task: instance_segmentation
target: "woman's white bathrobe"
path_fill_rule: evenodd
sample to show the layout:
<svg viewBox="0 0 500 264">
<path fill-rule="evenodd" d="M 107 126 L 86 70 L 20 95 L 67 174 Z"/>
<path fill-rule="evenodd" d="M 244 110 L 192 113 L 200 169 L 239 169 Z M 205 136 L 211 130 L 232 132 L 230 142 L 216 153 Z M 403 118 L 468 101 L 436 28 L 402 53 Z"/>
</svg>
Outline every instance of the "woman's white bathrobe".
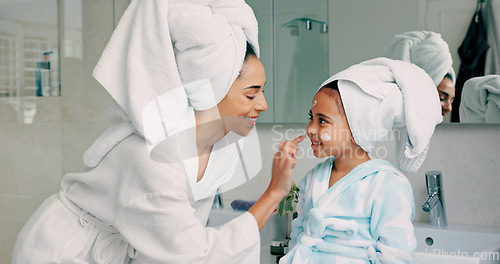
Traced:
<svg viewBox="0 0 500 264">
<path fill-rule="evenodd" d="M 289 253 L 280 260 L 280 264 L 289 263 L 340 263 L 344 264 L 353 263 L 409 263 L 408 257 L 416 247 L 416 242 L 412 222 L 414 214 L 414 206 L 412 189 L 406 177 L 402 174 L 390 163 L 384 160 L 372 159 L 358 166 L 337 182 L 330 188 L 328 188 L 331 170 L 335 159 L 331 157 L 311 170 L 304 178 L 299 185 L 300 192 L 297 207 L 298 217 L 292 222 L 291 249 Z"/>
<path fill-rule="evenodd" d="M 20 264 L 39 263 L 127 263 L 133 258 L 130 263 L 174 263 L 211 263 L 259 263 L 260 247 L 259 229 L 254 217 L 248 212 L 217 229 L 205 226 L 212 202 L 213 197 L 195 202 L 190 198 L 185 169 L 180 163 L 161 163 L 150 160 L 143 137 L 133 134 L 114 147 L 95 168 L 86 168 L 82 172 L 67 174 L 63 179 L 60 192 L 47 200 L 30 219 L 19 235 L 14 251 L 12 263 Z M 229 165 L 227 159 L 219 159 L 213 151 L 204 178 L 213 176 Z M 111 227 L 104 226 L 83 211 L 87 211 Z M 226 166 L 215 166 L 222 161 Z M 79 210 L 72 202 L 84 210 Z"/>
</svg>

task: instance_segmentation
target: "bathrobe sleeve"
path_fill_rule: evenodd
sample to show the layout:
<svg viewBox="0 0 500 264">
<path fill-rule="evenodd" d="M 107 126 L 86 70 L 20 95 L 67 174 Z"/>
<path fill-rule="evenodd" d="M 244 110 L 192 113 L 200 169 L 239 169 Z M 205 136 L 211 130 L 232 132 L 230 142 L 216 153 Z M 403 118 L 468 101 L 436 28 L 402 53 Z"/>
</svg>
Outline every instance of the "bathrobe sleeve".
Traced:
<svg viewBox="0 0 500 264">
<path fill-rule="evenodd" d="M 299 184 L 299 191 L 298 202 L 296 205 L 296 209 L 298 216 L 298 217 L 293 220 L 291 224 L 291 228 L 292 228 L 290 236 L 291 236 L 291 240 L 290 243 L 289 248 L 293 248 L 298 241 L 299 237 L 299 235 L 303 233 L 304 231 L 303 225 L 304 217 L 305 195 L 305 188 L 307 181 L 307 177 L 304 177 Z"/>
<path fill-rule="evenodd" d="M 257 223 L 252 215 L 248 212 L 217 229 L 203 226 L 194 215 L 194 211 L 187 200 L 177 194 L 157 193 L 153 194 L 146 194 L 128 203 L 125 211 L 127 215 L 121 215 L 123 220 L 120 224 L 120 232 L 138 252 L 137 263 L 201 263 L 258 263 L 260 252 L 260 241 Z"/>
<path fill-rule="evenodd" d="M 116 206 L 112 207 L 115 212 L 113 225 L 118 229 L 122 237 L 138 252 L 138 257 L 131 263 L 145 263 L 149 264 L 162 263 L 193 263 L 202 264 L 207 263 L 249 264 L 258 263 L 260 258 L 260 238 L 258 226 L 254 217 L 248 212 L 217 228 L 207 227 L 195 215 L 195 211 L 191 205 L 188 195 L 188 186 L 184 168 L 181 163 L 162 163 L 153 161 L 139 151 L 131 152 L 138 145 L 126 144 L 120 144 L 116 152 L 122 155 L 129 155 L 125 158 L 109 158 L 102 161 L 107 162 L 114 162 L 119 164 L 109 164 L 110 167 L 121 166 L 120 180 L 116 187 Z"/>
<path fill-rule="evenodd" d="M 380 187 L 372 208 L 372 216 L 370 226 L 372 235 L 376 242 L 376 249 L 382 263 L 412 263 L 409 259 L 416 246 L 416 240 L 412 223 L 414 215 L 414 203 L 412 190 L 411 186 L 406 177 L 397 175 L 392 172 L 378 172 L 386 175 L 382 177 L 378 174 L 376 178 L 377 183 Z"/>
</svg>

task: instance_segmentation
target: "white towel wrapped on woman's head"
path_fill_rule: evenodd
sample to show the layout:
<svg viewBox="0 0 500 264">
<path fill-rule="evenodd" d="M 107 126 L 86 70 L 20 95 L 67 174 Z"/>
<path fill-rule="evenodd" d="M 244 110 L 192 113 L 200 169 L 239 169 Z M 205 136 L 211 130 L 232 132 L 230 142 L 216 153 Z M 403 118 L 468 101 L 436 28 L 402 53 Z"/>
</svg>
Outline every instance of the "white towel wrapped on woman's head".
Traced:
<svg viewBox="0 0 500 264">
<path fill-rule="evenodd" d="M 436 87 L 437 87 L 447 73 L 451 76 L 451 80 L 455 83 L 455 74 L 452 65 L 452 58 L 448 44 L 444 41 L 439 33 L 428 31 L 411 31 L 395 35 L 390 43 L 382 53 L 381 56 L 396 60 L 401 60 L 413 63 L 423 69 L 432 79 Z"/>
<path fill-rule="evenodd" d="M 500 75 L 486 75 L 488 76 L 475 77 L 468 80 L 464 83 L 459 111 L 461 123 L 500 123 Z"/>
<path fill-rule="evenodd" d="M 425 158 L 430 140 L 436 125 L 442 121 L 441 110 L 438 92 L 431 79 L 421 68 L 407 62 L 385 58 L 377 58 L 360 63 L 334 75 L 323 83 L 319 89 L 338 79 L 338 88 L 351 132 L 356 143 L 364 150 L 369 153 L 374 149 L 377 142 L 386 139 L 394 128 L 400 128 L 401 134 L 396 146 L 398 167 L 403 171 L 414 173 L 418 170 Z"/>
<path fill-rule="evenodd" d="M 145 137 L 152 148 L 171 132 L 176 130 L 181 121 L 187 119 L 189 105 L 196 110 L 206 110 L 214 107 L 223 99 L 242 68 L 247 42 L 251 44 L 258 57 L 259 54 L 257 22 L 251 8 L 242 0 L 132 0 L 120 21 L 93 72 L 94 77 L 109 93 L 126 114 L 130 125 L 117 125 L 112 127 L 95 142 L 85 154 L 84 159 L 88 167 L 95 167 L 114 144 L 101 144 L 105 142 L 118 142 L 131 133 L 131 127 L 139 134 Z"/>
</svg>

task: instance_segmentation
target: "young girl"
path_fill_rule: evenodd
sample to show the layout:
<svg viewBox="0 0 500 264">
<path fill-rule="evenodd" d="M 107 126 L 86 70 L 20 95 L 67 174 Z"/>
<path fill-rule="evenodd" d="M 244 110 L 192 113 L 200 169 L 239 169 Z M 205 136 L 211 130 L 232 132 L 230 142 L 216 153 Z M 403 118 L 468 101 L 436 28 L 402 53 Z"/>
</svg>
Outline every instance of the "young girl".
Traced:
<svg viewBox="0 0 500 264">
<path fill-rule="evenodd" d="M 307 131 L 315 157 L 319 158 L 330 157 L 308 172 L 299 185 L 300 192 L 297 207 L 298 217 L 292 222 L 291 251 L 281 259 L 281 263 L 405 263 L 416 246 L 412 223 L 414 208 L 412 189 L 406 177 L 389 162 L 381 159 L 371 159 L 368 153 L 374 149 L 374 144 L 388 135 L 394 126 L 400 128 L 402 137 L 396 145 L 402 148 L 397 155 L 399 168 L 409 172 L 415 172 L 425 157 L 429 141 L 436 124 L 441 121 L 439 97 L 430 77 L 418 67 L 406 62 L 379 58 L 350 67 L 324 82 L 313 99 Z"/>
</svg>

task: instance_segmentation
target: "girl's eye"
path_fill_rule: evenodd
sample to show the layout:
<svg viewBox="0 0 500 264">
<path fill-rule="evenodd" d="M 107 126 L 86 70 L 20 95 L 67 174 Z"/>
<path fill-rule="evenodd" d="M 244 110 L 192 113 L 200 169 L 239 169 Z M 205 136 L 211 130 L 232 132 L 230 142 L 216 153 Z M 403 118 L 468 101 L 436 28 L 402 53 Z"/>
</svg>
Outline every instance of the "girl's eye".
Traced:
<svg viewBox="0 0 500 264">
<path fill-rule="evenodd" d="M 445 99 L 446 98 L 441 98 L 440 96 L 440 101 L 444 101 Z"/>
<path fill-rule="evenodd" d="M 253 100 L 255 97 L 256 96 L 247 96 L 248 99 Z"/>
<path fill-rule="evenodd" d="M 318 119 L 320 120 L 320 124 L 323 124 L 328 122 L 324 119 L 322 118 Z"/>
<path fill-rule="evenodd" d="M 312 120 L 313 118 L 312 112 L 310 111 L 308 112 L 309 120 Z"/>
</svg>

